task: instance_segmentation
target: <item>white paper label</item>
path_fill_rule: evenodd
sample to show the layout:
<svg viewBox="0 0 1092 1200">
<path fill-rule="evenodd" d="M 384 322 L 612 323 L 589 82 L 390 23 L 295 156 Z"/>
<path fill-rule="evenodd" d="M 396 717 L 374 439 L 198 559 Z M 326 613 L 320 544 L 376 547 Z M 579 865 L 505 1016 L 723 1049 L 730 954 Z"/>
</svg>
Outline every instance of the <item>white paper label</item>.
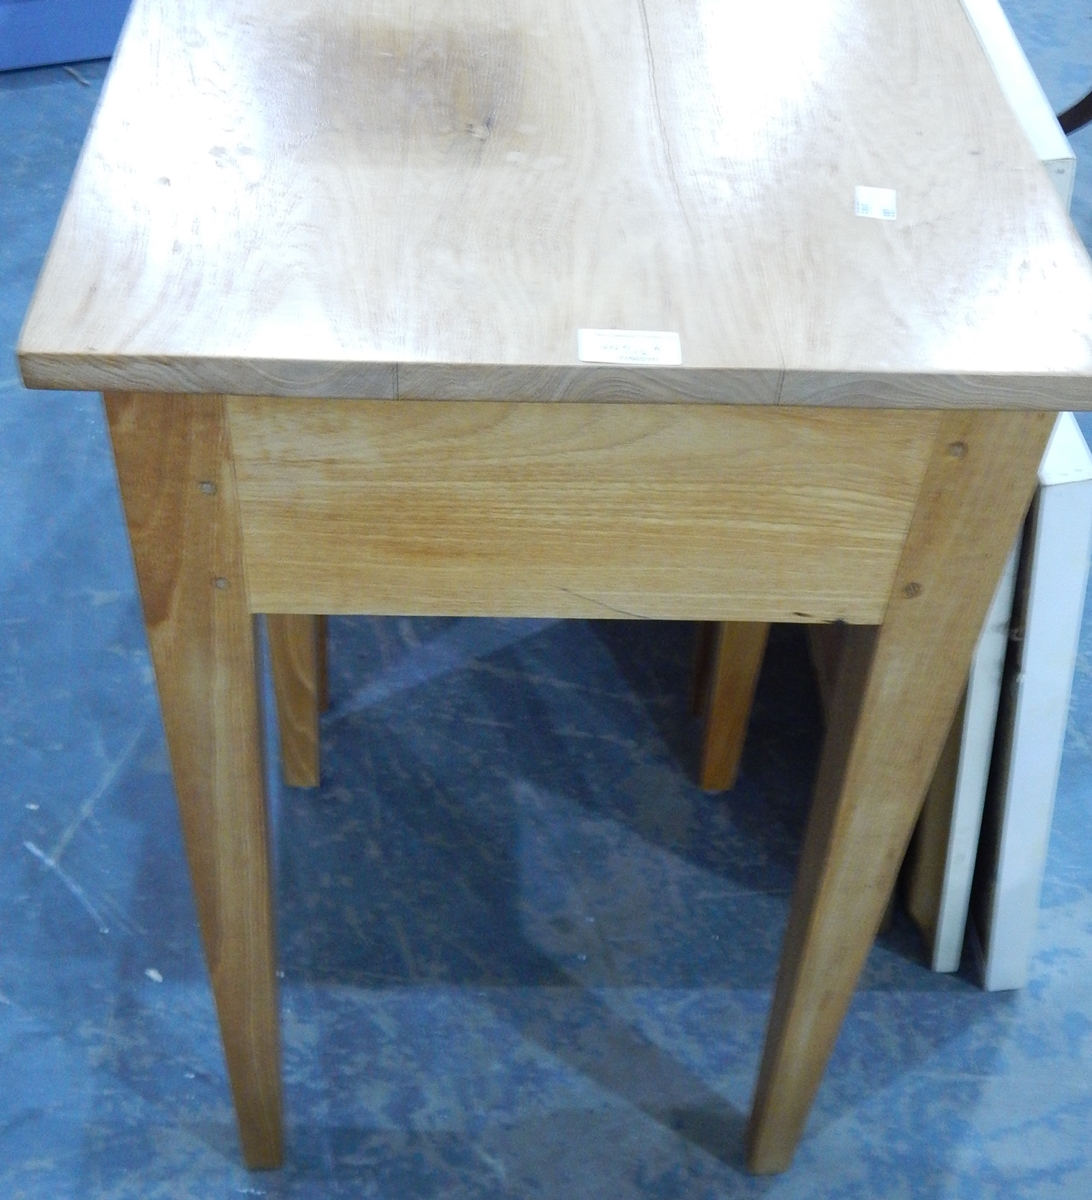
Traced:
<svg viewBox="0 0 1092 1200">
<path fill-rule="evenodd" d="M 578 329 L 578 358 L 585 362 L 642 365 L 680 365 L 682 361 L 679 334 L 671 332 L 587 329 Z"/>
<path fill-rule="evenodd" d="M 889 220 L 896 220 L 896 190 L 892 189 L 857 185 L 855 189 L 855 212 L 858 216 Z"/>
</svg>

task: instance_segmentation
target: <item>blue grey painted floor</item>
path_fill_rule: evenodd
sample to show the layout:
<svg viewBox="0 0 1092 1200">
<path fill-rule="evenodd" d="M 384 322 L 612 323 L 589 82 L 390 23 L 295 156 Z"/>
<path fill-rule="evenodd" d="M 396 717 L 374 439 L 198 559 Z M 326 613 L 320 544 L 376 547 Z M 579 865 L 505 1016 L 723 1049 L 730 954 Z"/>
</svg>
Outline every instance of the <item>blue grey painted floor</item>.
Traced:
<svg viewBox="0 0 1092 1200">
<path fill-rule="evenodd" d="M 250 1176 L 241 1168 L 216 1026 L 197 935 L 155 694 L 98 397 L 22 391 L 10 352 L 104 73 L 104 64 L 82 64 L 83 83 L 57 68 L 0 77 L 0 1070 L 0 1200 L 81 1197 L 610 1197 L 1090 1197 L 1092 1185 L 1092 622 L 1085 623 L 1032 984 L 1020 994 L 984 995 L 970 979 L 928 973 L 914 932 L 900 920 L 873 952 L 791 1173 L 762 1181 L 741 1172 L 741 1141 L 818 743 L 818 712 L 798 633 L 778 631 L 767 659 L 739 786 L 725 798 L 706 798 L 691 783 L 698 729 L 685 710 L 691 632 L 686 626 L 601 623 L 334 620 L 331 631 L 333 709 L 324 726 L 325 785 L 317 794 L 275 789 L 289 1161 L 283 1172 Z M 1007 6 L 1055 105 L 1062 108 L 1092 84 L 1092 9 L 1055 0 Z M 1092 243 L 1092 170 L 1079 173 L 1074 218 Z M 1073 142 L 1092 159 L 1092 133 Z"/>
</svg>

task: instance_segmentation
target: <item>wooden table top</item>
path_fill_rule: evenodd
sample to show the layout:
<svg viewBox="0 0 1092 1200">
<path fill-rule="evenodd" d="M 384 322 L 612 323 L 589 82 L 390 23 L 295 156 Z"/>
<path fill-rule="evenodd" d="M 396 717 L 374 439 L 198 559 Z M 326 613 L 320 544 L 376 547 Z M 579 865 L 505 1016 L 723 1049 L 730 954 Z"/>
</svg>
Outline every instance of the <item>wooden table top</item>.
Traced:
<svg viewBox="0 0 1092 1200">
<path fill-rule="evenodd" d="M 957 0 L 246 0 L 136 0 L 19 342 L 20 364 L 28 386 L 322 396 L 713 400 L 744 403 L 1092 407 L 1092 264 L 1008 107 Z M 677 333 L 682 364 L 670 365 L 643 340 L 621 343 L 622 366 L 579 358 L 579 329 Z M 857 185 L 895 190 L 895 219 L 855 214 Z"/>
</svg>

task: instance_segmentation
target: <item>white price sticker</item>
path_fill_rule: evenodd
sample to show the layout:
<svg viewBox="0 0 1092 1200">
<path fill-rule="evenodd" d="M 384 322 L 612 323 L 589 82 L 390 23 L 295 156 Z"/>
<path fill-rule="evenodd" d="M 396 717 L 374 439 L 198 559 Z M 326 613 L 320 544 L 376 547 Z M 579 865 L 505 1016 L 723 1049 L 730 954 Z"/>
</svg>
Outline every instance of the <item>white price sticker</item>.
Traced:
<svg viewBox="0 0 1092 1200">
<path fill-rule="evenodd" d="M 578 359 L 585 362 L 638 365 L 682 365 L 680 337 L 677 333 L 669 332 L 620 330 L 578 329 Z"/>
<path fill-rule="evenodd" d="M 859 216 L 887 220 L 896 220 L 896 193 L 894 189 L 856 185 L 855 190 L 855 213 Z"/>
</svg>

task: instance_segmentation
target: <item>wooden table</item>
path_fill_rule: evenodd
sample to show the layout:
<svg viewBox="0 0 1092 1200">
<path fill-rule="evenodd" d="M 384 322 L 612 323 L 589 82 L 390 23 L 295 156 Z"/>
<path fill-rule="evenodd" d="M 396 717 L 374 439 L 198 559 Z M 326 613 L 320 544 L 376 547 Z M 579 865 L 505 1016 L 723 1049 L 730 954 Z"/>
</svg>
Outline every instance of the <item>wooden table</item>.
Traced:
<svg viewBox="0 0 1092 1200">
<path fill-rule="evenodd" d="M 1022 136 L 956 0 L 833 0 L 759 5 L 696 0 L 136 0 L 20 341 L 19 358 L 28 387 L 103 389 L 161 699 L 199 913 L 247 1163 L 269 1168 L 282 1160 L 275 952 L 251 614 L 289 614 L 305 726 L 314 707 L 313 614 L 346 612 L 849 622 L 849 632 L 794 896 L 748 1134 L 749 1166 L 764 1173 L 788 1166 L 878 922 L 966 674 L 975 635 L 1029 497 L 1054 410 L 1092 405 L 1092 268 L 1052 188 Z M 577 334 L 581 330 L 661 332 L 658 339 Z"/>
</svg>

